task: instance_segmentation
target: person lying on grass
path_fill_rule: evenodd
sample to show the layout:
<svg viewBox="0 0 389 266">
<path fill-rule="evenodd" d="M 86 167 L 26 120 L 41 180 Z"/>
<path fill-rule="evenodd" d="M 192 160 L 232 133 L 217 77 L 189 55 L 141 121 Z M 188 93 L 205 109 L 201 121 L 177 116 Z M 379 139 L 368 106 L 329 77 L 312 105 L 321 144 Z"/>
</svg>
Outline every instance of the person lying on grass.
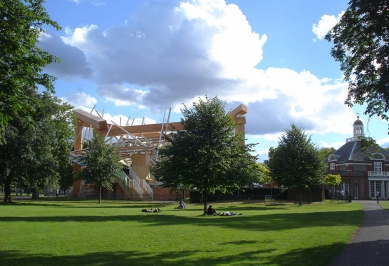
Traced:
<svg viewBox="0 0 389 266">
<path fill-rule="evenodd" d="M 151 208 L 149 209 L 143 209 L 140 211 L 149 213 L 154 212 L 160 212 L 162 211 L 158 208 L 157 208 L 153 210 Z"/>
<path fill-rule="evenodd" d="M 225 212 L 217 214 L 220 216 L 233 216 L 242 215 L 242 213 L 238 214 L 237 214 L 233 212 Z"/>
</svg>

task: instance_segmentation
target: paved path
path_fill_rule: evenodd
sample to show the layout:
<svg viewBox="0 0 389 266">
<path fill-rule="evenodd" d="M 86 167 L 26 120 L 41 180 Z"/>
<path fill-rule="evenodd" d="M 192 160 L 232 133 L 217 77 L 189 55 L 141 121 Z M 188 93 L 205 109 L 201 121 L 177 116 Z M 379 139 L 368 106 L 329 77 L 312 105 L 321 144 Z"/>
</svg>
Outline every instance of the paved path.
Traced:
<svg viewBox="0 0 389 266">
<path fill-rule="evenodd" d="M 365 218 L 363 223 L 356 235 L 354 237 L 350 244 L 348 244 L 343 252 L 330 266 L 379 266 L 385 266 L 389 265 L 389 214 L 386 210 L 382 209 L 376 201 L 372 200 L 370 201 L 359 201 L 363 206 L 365 213 Z"/>
</svg>

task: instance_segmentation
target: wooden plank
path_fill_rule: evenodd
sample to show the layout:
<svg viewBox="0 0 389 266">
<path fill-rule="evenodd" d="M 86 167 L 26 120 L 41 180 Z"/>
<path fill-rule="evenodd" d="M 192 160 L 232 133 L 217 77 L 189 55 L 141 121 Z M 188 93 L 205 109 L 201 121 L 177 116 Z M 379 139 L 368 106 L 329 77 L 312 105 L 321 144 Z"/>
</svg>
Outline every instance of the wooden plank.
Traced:
<svg viewBox="0 0 389 266">
<path fill-rule="evenodd" d="M 244 115 L 246 114 L 248 109 L 247 110 L 247 106 L 246 106 L 242 104 L 240 105 L 228 113 L 230 115 L 233 117 L 236 117 L 238 115 Z"/>
<path fill-rule="evenodd" d="M 158 124 L 137 125 L 131 126 L 123 126 L 122 128 L 126 130 L 128 132 L 134 135 L 141 134 L 141 133 L 145 134 L 145 136 L 149 133 L 159 133 L 161 130 L 162 124 L 160 123 Z M 127 133 L 122 130 L 122 129 L 115 125 L 114 125 L 108 135 L 108 136 L 112 136 L 127 135 Z M 182 124 L 179 122 L 168 123 L 167 131 L 171 131 L 174 129 L 178 130 L 182 130 L 183 128 Z M 106 134 L 108 130 L 99 130 L 99 134 Z"/>
<path fill-rule="evenodd" d="M 76 117 L 80 120 L 91 126 L 96 129 L 102 130 L 107 129 L 107 121 L 102 118 L 89 113 L 83 110 L 79 109 L 74 109 L 73 112 Z"/>
</svg>

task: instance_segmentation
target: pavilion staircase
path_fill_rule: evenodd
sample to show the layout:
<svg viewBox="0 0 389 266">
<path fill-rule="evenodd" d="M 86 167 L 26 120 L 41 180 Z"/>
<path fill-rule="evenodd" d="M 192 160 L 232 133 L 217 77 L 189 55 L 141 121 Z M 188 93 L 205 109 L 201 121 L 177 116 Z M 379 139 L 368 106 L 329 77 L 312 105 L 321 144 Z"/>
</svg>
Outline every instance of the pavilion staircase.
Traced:
<svg viewBox="0 0 389 266">
<path fill-rule="evenodd" d="M 115 178 L 115 182 L 119 184 L 122 189 L 127 197 L 132 200 L 136 200 L 143 201 L 153 200 L 153 190 L 149 185 L 146 180 L 140 179 L 134 171 L 129 167 L 127 175 L 125 171 L 121 171 L 121 175 Z M 76 163 L 82 166 L 84 166 L 79 156 L 71 154 L 69 158 L 72 162 Z"/>
<path fill-rule="evenodd" d="M 152 189 L 147 182 L 147 181 L 139 178 L 134 171 L 130 168 L 128 174 L 126 174 L 123 170 L 120 177 L 117 177 L 115 181 L 117 182 L 129 199 L 136 200 L 144 201 L 153 200 L 153 191 Z"/>
</svg>

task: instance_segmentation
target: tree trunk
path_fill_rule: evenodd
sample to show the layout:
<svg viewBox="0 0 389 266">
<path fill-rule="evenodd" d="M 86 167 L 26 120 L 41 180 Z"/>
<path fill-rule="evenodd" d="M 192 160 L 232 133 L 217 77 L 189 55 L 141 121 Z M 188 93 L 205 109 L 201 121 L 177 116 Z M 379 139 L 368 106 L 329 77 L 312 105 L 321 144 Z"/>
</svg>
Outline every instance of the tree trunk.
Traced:
<svg viewBox="0 0 389 266">
<path fill-rule="evenodd" d="M 302 190 L 300 186 L 299 189 L 299 206 L 302 206 Z"/>
<path fill-rule="evenodd" d="M 207 189 L 203 190 L 203 196 L 204 210 L 204 215 L 208 214 L 207 213 Z"/>
<path fill-rule="evenodd" d="M 101 204 L 101 196 L 102 188 L 100 185 L 99 190 L 99 204 Z"/>
<path fill-rule="evenodd" d="M 9 176 L 5 176 L 4 189 L 4 203 L 11 202 L 12 202 L 11 197 L 11 177 Z"/>
<path fill-rule="evenodd" d="M 39 198 L 39 190 L 35 190 L 35 188 L 32 193 L 32 199 L 34 200 L 38 200 Z"/>
</svg>

